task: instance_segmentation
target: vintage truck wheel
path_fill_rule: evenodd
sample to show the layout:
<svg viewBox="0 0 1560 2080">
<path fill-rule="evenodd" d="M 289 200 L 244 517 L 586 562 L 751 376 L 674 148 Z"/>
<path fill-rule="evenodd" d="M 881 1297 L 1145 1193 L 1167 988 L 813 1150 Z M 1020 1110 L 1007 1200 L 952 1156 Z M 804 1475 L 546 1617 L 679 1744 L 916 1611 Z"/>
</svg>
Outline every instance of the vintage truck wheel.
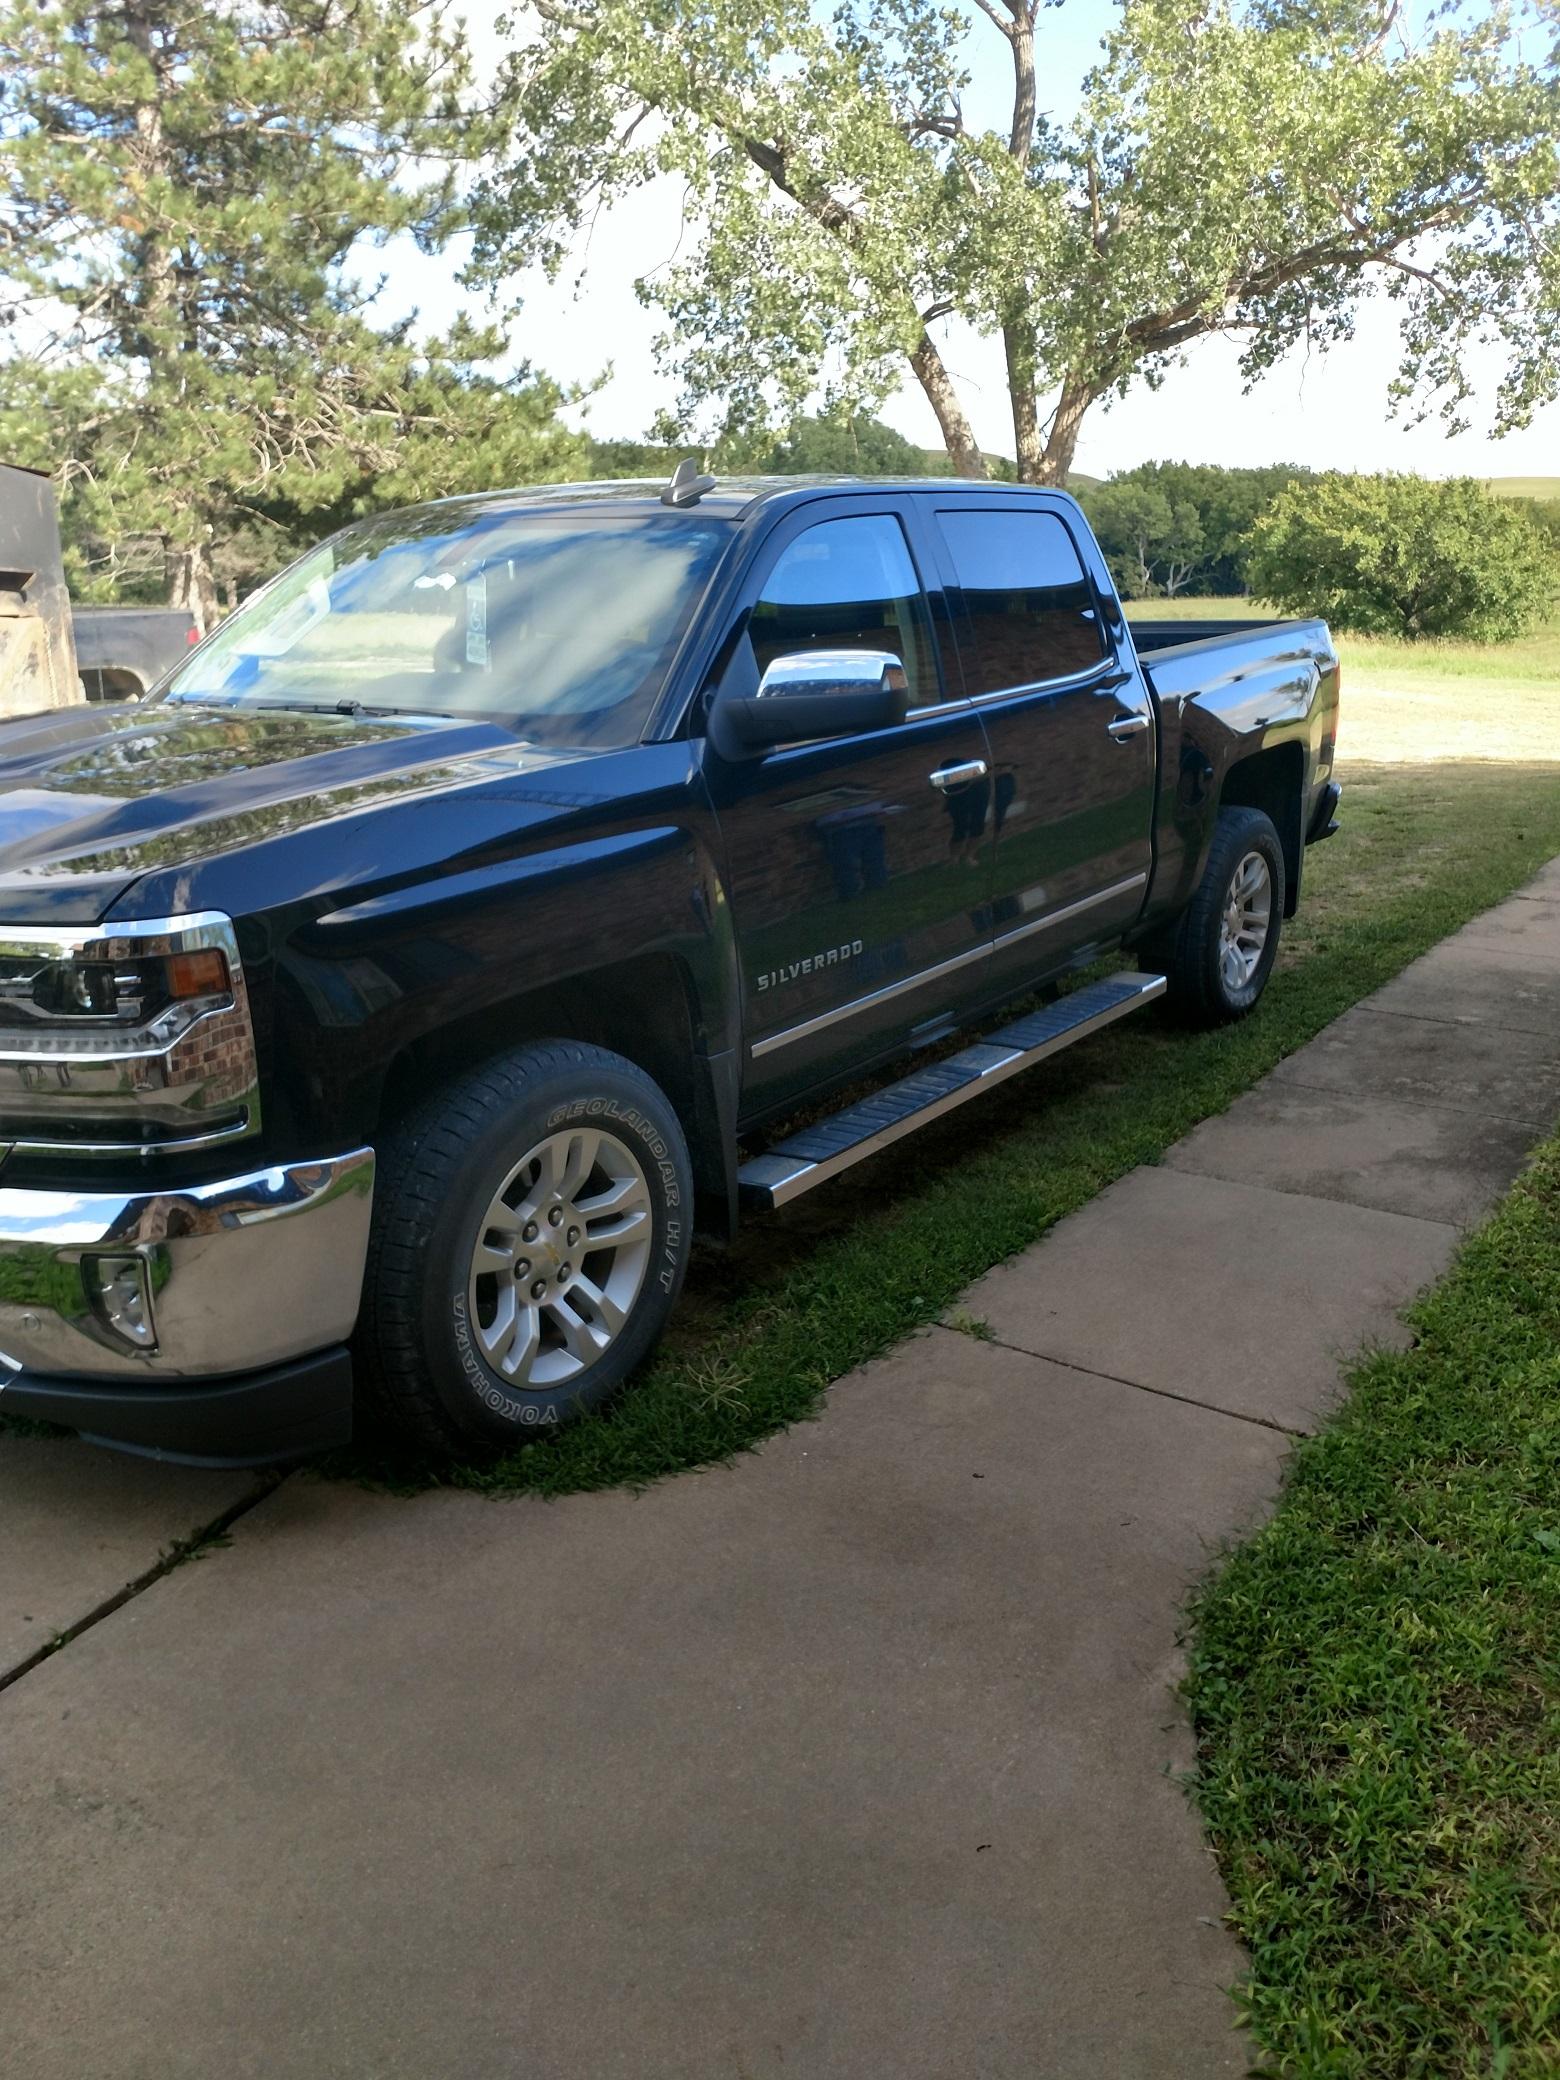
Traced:
<svg viewBox="0 0 1560 2080">
<path fill-rule="evenodd" d="M 1253 1008 L 1263 992 L 1277 954 L 1285 897 L 1285 869 L 1281 843 L 1273 823 L 1262 811 L 1246 807 L 1221 808 L 1204 876 L 1187 909 L 1171 929 L 1140 949 L 1140 966 L 1168 975 L 1170 1008 L 1187 1023 L 1212 1026 L 1243 1016 Z"/>
<path fill-rule="evenodd" d="M 646 1074 L 621 1057 L 583 1043 L 555 1042 L 521 1048 L 453 1081 L 408 1120 L 382 1153 L 358 1341 L 363 1384 L 386 1413 L 421 1446 L 442 1453 L 491 1450 L 544 1434 L 607 1399 L 649 1351 L 665 1325 L 682 1283 L 689 1247 L 691 1176 L 685 1141 L 670 1102 Z"/>
</svg>

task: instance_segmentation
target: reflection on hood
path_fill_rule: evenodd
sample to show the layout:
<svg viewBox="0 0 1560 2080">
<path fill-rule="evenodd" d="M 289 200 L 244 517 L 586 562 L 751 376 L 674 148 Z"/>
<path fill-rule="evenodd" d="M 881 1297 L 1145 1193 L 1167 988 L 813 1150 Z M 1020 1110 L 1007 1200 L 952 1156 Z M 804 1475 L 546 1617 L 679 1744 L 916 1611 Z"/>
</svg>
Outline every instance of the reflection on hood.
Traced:
<svg viewBox="0 0 1560 2080">
<path fill-rule="evenodd" d="M 0 723 L 0 902 L 15 918 L 29 915 L 29 894 L 72 920 L 100 915 L 132 876 L 199 860 L 413 793 L 478 778 L 569 762 L 570 753 L 538 753 L 489 722 L 409 723 L 367 716 L 225 711 L 167 702 L 150 708 L 85 707 Z"/>
</svg>

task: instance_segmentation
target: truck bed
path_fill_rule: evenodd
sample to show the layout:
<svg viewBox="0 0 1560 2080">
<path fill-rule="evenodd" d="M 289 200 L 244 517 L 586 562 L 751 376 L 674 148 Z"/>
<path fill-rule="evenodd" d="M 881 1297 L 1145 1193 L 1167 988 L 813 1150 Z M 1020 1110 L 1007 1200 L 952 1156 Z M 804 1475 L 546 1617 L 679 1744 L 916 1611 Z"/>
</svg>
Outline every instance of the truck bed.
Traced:
<svg viewBox="0 0 1560 2080">
<path fill-rule="evenodd" d="M 1314 675 L 1336 674 L 1336 657 L 1325 620 L 1248 620 L 1243 621 L 1130 623 L 1135 646 L 1155 692 L 1161 702 L 1174 702 L 1240 687 L 1254 693 L 1259 687 L 1308 699 Z"/>
<path fill-rule="evenodd" d="M 1167 650 L 1236 634 L 1281 628 L 1293 624 L 1267 618 L 1241 617 L 1164 620 L 1140 619 L 1128 616 L 1135 645 L 1140 654 Z"/>
<path fill-rule="evenodd" d="M 135 606 L 75 606 L 73 614 L 78 670 L 89 701 L 137 699 L 180 662 L 196 638 L 194 618 L 187 609 Z"/>
</svg>

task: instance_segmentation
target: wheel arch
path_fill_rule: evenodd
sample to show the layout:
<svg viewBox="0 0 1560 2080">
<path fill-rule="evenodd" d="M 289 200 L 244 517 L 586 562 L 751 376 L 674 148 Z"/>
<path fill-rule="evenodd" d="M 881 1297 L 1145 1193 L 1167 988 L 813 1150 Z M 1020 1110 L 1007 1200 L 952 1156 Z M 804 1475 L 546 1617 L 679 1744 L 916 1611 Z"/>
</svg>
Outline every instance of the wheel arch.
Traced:
<svg viewBox="0 0 1560 2080">
<path fill-rule="evenodd" d="M 1278 833 L 1285 866 L 1285 897 L 1283 913 L 1286 918 L 1294 916 L 1298 905 L 1304 845 L 1303 810 L 1305 791 L 1305 758 L 1301 744 L 1293 742 L 1257 750 L 1233 762 L 1225 773 L 1218 800 L 1218 807 L 1251 807 L 1268 815 Z"/>
<path fill-rule="evenodd" d="M 391 1127 L 441 1083 L 487 1060 L 530 1043 L 559 1040 L 585 1041 L 622 1056 L 653 1079 L 679 1114 L 695 1175 L 695 1228 L 716 1240 L 728 1240 L 735 1223 L 735 1054 L 709 1056 L 699 1051 L 700 1028 L 694 979 L 684 960 L 659 950 L 591 969 L 588 975 L 520 993 L 443 1024 L 409 1041 L 386 1063 L 377 1106 L 377 1127 Z"/>
</svg>

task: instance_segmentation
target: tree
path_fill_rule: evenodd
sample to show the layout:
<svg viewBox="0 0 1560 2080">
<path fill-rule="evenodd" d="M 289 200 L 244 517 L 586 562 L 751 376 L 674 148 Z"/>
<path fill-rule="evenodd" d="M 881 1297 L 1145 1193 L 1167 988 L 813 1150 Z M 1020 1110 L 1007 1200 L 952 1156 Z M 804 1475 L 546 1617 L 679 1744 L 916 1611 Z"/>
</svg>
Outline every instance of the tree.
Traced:
<svg viewBox="0 0 1560 2080">
<path fill-rule="evenodd" d="M 1204 533 L 1197 505 L 1187 498 L 1175 502 L 1164 487 L 1135 472 L 1114 479 L 1089 494 L 1085 508 L 1120 589 L 1128 597 L 1172 596 L 1184 587 L 1197 568 L 1204 546 Z"/>
<path fill-rule="evenodd" d="M 764 448 L 755 466 L 767 473 L 921 477 L 930 473 L 926 453 L 881 421 L 861 414 L 841 417 L 807 416 L 796 420 L 779 439 Z"/>
<path fill-rule="evenodd" d="M 1288 465 L 1239 468 L 1152 461 L 1112 476 L 1107 484 L 1080 488 L 1079 496 L 1119 584 L 1129 596 L 1172 595 L 1185 589 L 1222 596 L 1247 591 L 1245 566 L 1254 522 L 1286 485 L 1310 473 Z"/>
<path fill-rule="evenodd" d="M 1560 566 L 1560 497 L 1539 498 L 1507 495 L 1500 501 L 1522 514 L 1549 544 Z"/>
<path fill-rule="evenodd" d="M 1360 476 L 1330 474 L 1287 488 L 1255 526 L 1250 571 L 1252 588 L 1287 612 L 1324 615 L 1339 628 L 1408 638 L 1461 636 L 1490 642 L 1511 639 L 1533 625 L 1552 599 L 1560 574 L 1552 548 L 1526 517 L 1470 479 L 1439 481 L 1404 475 Z"/>
<path fill-rule="evenodd" d="M 416 345 L 406 327 L 362 339 L 349 437 L 304 447 L 279 471 L 236 444 L 221 457 L 206 426 L 188 424 L 172 411 L 149 458 L 145 392 L 89 363 L 54 367 L 22 356 L 0 366 L 0 454 L 57 472 L 65 487 L 61 525 L 70 590 L 77 599 L 195 604 L 180 584 L 189 569 L 169 530 L 183 518 L 197 526 L 211 595 L 227 608 L 322 536 L 368 513 L 421 498 L 585 474 L 585 441 L 557 416 L 567 393 L 526 369 L 498 380 L 483 370 L 500 343 L 457 322 L 446 340 Z M 228 466 L 224 480 L 200 472 Z"/>
<path fill-rule="evenodd" d="M 1455 422 L 1468 399 L 1465 350 L 1483 333 L 1508 350 L 1497 423 L 1518 426 L 1560 385 L 1556 67 L 1522 59 L 1507 14 L 1439 13 L 1415 42 L 1387 0 L 1126 0 L 1073 121 L 1060 126 L 1038 109 L 1039 0 L 976 0 L 973 18 L 926 0 L 844 0 L 827 12 L 790 0 L 757 11 L 728 0 L 531 0 L 501 79 L 510 143 L 479 198 L 476 272 L 489 281 L 534 258 L 558 271 L 592 213 L 659 173 L 685 183 L 685 258 L 639 287 L 672 321 L 688 414 L 716 405 L 721 426 L 787 421 L 821 393 L 829 407 L 871 407 L 910 369 L 931 406 L 955 468 L 973 477 L 986 470 L 938 332 L 954 316 L 1003 341 L 1019 477 L 1065 482 L 1085 415 L 1097 401 L 1161 373 L 1197 337 L 1237 333 L 1251 379 L 1292 346 L 1347 337 L 1362 298 L 1380 288 L 1396 298 L 1406 333 L 1399 402 L 1438 403 Z M 972 67 L 992 57 L 1006 70 L 1011 120 L 999 131 L 972 126 L 963 109 Z"/>
<path fill-rule="evenodd" d="M 165 596 L 210 621 L 225 556 L 229 583 L 290 552 L 298 527 L 316 532 L 366 501 L 471 485 L 473 466 L 526 476 L 570 444 L 551 416 L 560 394 L 521 375 L 502 382 L 483 373 L 503 342 L 460 324 L 444 339 L 417 346 L 407 325 L 376 332 L 364 315 L 373 293 L 346 279 L 342 264 L 356 240 L 407 231 L 432 248 L 458 223 L 452 172 L 424 169 L 452 149 L 467 64 L 441 27 L 442 0 L 241 0 L 216 8 L 162 0 L 0 0 L 0 277 L 18 296 L 9 314 L 26 346 L 0 365 L 0 443 L 17 459 L 58 467 L 77 569 L 96 561 L 100 590 L 124 575 L 115 563 L 153 550 Z"/>
<path fill-rule="evenodd" d="M 703 467 L 730 474 L 921 476 L 949 474 L 947 457 L 918 448 L 881 420 L 858 414 L 840 416 L 806 415 L 795 420 L 777 437 L 765 428 L 729 432 L 706 443 L 674 440 L 674 427 L 662 427 L 668 438 L 658 441 L 590 440 L 590 475 L 599 478 L 666 478 L 681 458 L 694 452 Z M 987 457 L 988 468 L 995 476 L 1012 470 L 1005 457 Z"/>
</svg>

